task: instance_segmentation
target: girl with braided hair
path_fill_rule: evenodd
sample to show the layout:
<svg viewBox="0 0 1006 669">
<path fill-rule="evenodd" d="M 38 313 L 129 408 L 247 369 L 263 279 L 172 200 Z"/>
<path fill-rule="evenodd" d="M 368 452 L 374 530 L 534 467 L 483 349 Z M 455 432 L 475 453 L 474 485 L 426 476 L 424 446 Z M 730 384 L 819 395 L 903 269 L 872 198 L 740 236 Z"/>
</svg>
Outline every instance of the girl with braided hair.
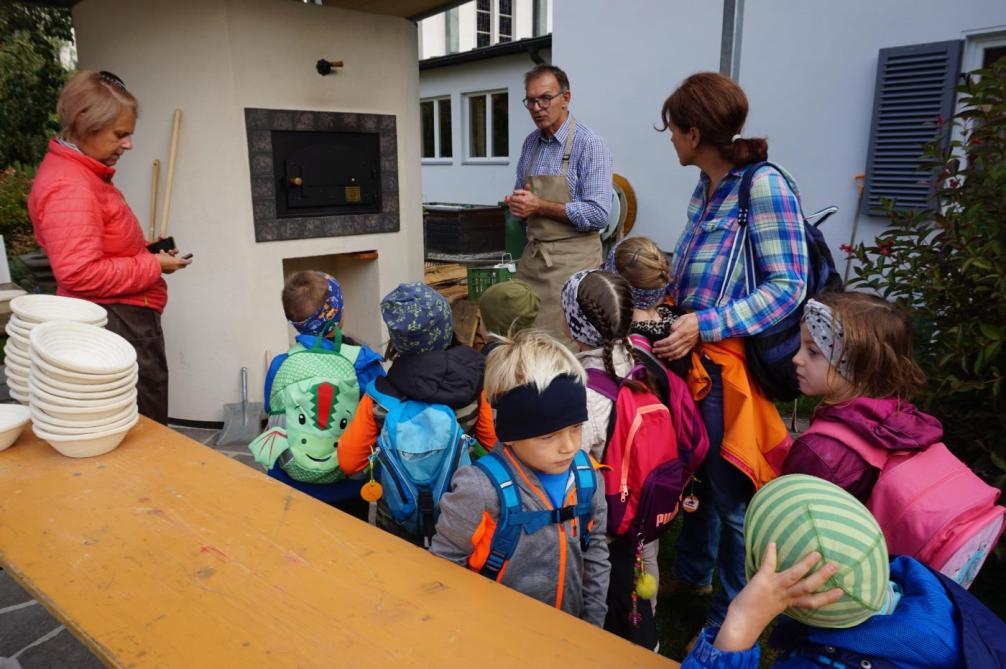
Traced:
<svg viewBox="0 0 1006 669">
<path fill-rule="evenodd" d="M 637 363 L 628 338 L 633 314 L 632 289 L 626 280 L 617 274 L 599 270 L 585 270 L 573 274 L 563 287 L 561 300 L 569 336 L 579 347 L 578 359 L 585 369 L 601 369 L 619 384 Z M 609 551 L 612 568 L 608 594 L 608 613 L 604 628 L 649 649 L 657 646 L 656 628 L 653 615 L 656 598 L 637 600 L 639 616 L 638 625 L 626 624 L 626 613 L 632 608 L 632 598 L 635 587 L 635 545 L 631 539 L 609 537 Z M 588 386 L 587 393 L 588 420 L 583 427 L 582 447 L 598 462 L 603 459 L 608 437 L 613 401 Z M 653 576 L 655 583 L 659 578 L 657 563 L 657 541 L 645 545 L 642 554 L 645 571 Z M 662 396 L 653 378 L 648 373 L 643 379 L 631 380 L 630 384 L 645 384 L 650 392 Z"/>
</svg>

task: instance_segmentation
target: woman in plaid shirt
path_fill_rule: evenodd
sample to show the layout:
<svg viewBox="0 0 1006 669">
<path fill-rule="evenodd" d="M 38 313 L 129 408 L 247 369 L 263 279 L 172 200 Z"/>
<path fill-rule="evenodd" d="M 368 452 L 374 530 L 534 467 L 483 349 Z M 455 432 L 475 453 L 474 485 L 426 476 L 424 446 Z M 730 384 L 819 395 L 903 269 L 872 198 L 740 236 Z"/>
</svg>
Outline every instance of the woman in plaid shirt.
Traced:
<svg viewBox="0 0 1006 669">
<path fill-rule="evenodd" d="M 698 73 L 685 80 L 663 105 L 662 118 L 681 164 L 698 166 L 702 172 L 688 207 L 689 224 L 677 245 L 672 268 L 674 300 L 690 312 L 676 321 L 669 337 L 656 343 L 653 351 L 670 361 L 695 353 L 693 365 L 704 378 L 699 406 L 710 437 L 710 452 L 695 490 L 701 503 L 697 512 L 685 514 L 684 527 L 677 544 L 674 575 L 661 589 L 666 593 L 708 593 L 717 557 L 722 588 L 707 617 L 706 626 L 721 625 L 728 603 L 744 585 L 743 521 L 747 503 L 755 489 L 777 473 L 791 441 L 774 406 L 752 387 L 744 364 L 742 338 L 764 331 L 798 307 L 804 298 L 809 263 L 797 188 L 790 175 L 770 167 L 761 167 L 752 182 L 748 234 L 756 271 L 755 290 L 745 288 L 745 263 L 728 261 L 738 234 L 738 189 L 749 165 L 767 160 L 767 142 L 760 138 L 741 138 L 740 133 L 749 109 L 744 91 L 730 79 L 717 73 Z"/>
</svg>

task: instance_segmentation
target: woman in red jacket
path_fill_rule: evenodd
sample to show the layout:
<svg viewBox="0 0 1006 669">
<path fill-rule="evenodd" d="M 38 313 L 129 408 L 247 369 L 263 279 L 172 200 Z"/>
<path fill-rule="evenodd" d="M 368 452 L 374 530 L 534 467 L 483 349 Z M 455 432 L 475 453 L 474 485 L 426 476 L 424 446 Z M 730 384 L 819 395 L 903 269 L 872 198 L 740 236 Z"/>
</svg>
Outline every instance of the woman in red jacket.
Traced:
<svg viewBox="0 0 1006 669">
<path fill-rule="evenodd" d="M 56 108 L 62 124 L 61 136 L 50 141 L 48 151 L 37 172 L 27 204 L 37 240 L 48 255 L 59 288 L 57 294 L 84 299 L 103 305 L 108 311 L 108 329 L 120 334 L 136 348 L 139 367 L 138 400 L 139 412 L 162 423 L 167 423 L 168 373 L 160 318 L 167 300 L 167 286 L 162 276 L 188 265 L 191 261 L 175 257 L 175 252 L 149 253 L 139 222 L 112 181 L 115 163 L 130 148 L 138 111 L 136 99 L 127 91 L 121 79 L 111 73 L 82 70 L 72 77 L 62 91 Z"/>
</svg>

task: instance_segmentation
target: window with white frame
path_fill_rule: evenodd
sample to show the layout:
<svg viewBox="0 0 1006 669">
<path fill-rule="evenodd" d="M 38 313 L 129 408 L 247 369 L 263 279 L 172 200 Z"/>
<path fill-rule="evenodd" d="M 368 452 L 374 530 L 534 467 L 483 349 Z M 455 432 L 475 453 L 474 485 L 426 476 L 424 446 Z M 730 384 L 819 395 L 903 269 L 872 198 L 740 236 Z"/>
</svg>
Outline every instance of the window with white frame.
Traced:
<svg viewBox="0 0 1006 669">
<path fill-rule="evenodd" d="M 476 28 L 476 47 L 480 48 L 503 42 L 511 42 L 514 38 L 514 16 L 515 4 L 513 0 L 476 0 L 475 6 Z"/>
<path fill-rule="evenodd" d="M 452 155 L 451 99 L 447 97 L 422 99 L 420 103 L 422 139 L 422 159 L 429 160 L 451 159 Z"/>
<path fill-rule="evenodd" d="M 466 95 L 468 128 L 467 145 L 467 159 L 476 161 L 508 158 L 509 153 L 508 94 L 506 90 Z"/>
</svg>

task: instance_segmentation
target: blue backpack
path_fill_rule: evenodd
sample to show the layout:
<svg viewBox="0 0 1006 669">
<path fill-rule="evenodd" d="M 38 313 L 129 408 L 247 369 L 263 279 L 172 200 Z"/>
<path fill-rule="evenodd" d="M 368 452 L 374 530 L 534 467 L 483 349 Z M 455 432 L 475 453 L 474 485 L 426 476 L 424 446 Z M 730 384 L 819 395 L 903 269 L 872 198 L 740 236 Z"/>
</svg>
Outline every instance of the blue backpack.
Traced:
<svg viewBox="0 0 1006 669">
<path fill-rule="evenodd" d="M 502 569 L 515 551 L 523 533 L 532 534 L 549 525 L 562 523 L 577 517 L 579 523 L 581 547 L 585 551 L 590 541 L 591 505 L 596 486 L 596 475 L 589 457 L 584 451 L 579 451 L 574 457 L 573 465 L 576 490 L 576 504 L 557 509 L 536 511 L 524 511 L 511 469 L 501 454 L 494 450 L 473 463 L 484 472 L 496 488 L 499 498 L 500 510 L 490 547 L 490 554 L 479 573 L 493 580 L 497 580 Z"/>
<path fill-rule="evenodd" d="M 469 448 L 473 439 L 464 433 L 453 410 L 446 405 L 399 399 L 379 391 L 373 380 L 365 390 L 387 412 L 373 457 L 379 466 L 378 479 L 383 488 L 383 498 L 390 516 L 411 536 L 424 538 L 427 546 L 434 535 L 440 500 L 449 487 L 452 477 L 459 467 L 470 464 Z"/>
<path fill-rule="evenodd" d="M 800 348 L 800 323 L 806 301 L 826 291 L 841 290 L 842 281 L 821 230 L 804 219 L 803 224 L 809 261 L 806 296 L 796 310 L 762 332 L 745 338 L 747 365 L 754 380 L 765 395 L 771 399 L 783 401 L 796 399 L 800 393 L 792 359 Z M 738 193 L 738 240 L 734 246 L 743 253 L 748 293 L 753 292 L 757 286 L 756 267 L 752 245 L 746 232 L 750 207 L 751 183 L 757 171 L 764 167 L 770 167 L 782 172 L 777 165 L 767 161 L 750 165 L 745 171 Z M 738 254 L 731 253 L 725 276 L 731 276 Z"/>
</svg>

